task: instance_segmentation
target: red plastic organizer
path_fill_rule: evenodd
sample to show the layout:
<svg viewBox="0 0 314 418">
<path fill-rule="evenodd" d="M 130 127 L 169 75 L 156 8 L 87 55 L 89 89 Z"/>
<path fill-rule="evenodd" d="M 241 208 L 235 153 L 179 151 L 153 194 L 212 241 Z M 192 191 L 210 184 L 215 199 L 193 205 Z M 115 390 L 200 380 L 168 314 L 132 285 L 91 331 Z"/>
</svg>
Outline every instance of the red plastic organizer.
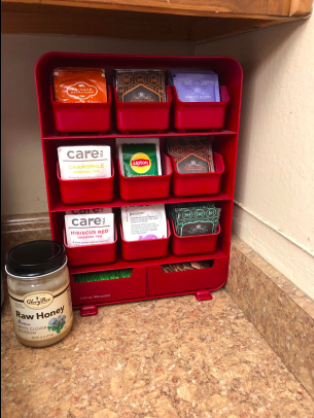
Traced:
<svg viewBox="0 0 314 418">
<path fill-rule="evenodd" d="M 174 195 L 183 197 L 184 196 L 193 196 L 210 195 L 214 195 L 219 193 L 222 175 L 225 169 L 222 156 L 214 151 L 213 155 L 215 170 L 215 172 L 211 173 L 206 173 L 184 174 L 179 173 L 175 164 L 173 157 L 171 157 L 173 168 L 172 184 L 172 188 Z"/>
<path fill-rule="evenodd" d="M 150 240 L 130 241 L 125 241 L 123 234 L 122 225 L 120 224 L 121 241 L 122 253 L 122 258 L 127 261 L 162 258 L 167 256 L 169 247 L 169 242 L 171 234 L 169 223 L 167 220 L 167 228 L 168 232 L 167 237 L 159 239 Z"/>
<path fill-rule="evenodd" d="M 154 266 L 148 267 L 148 296 L 155 296 L 176 294 L 184 292 L 192 292 L 204 289 L 208 289 L 215 290 L 220 288 L 225 279 L 226 274 L 226 270 L 228 263 L 226 259 L 217 259 L 211 268 L 199 270 L 170 273 L 164 273 L 161 266 Z"/>
<path fill-rule="evenodd" d="M 171 226 L 172 240 L 172 250 L 174 254 L 181 256 L 193 254 L 211 253 L 215 251 L 217 246 L 217 240 L 221 230 L 220 225 L 216 234 L 201 235 L 186 237 L 182 237 L 178 236 L 175 230 L 173 221 L 171 218 L 170 222 Z"/>
<path fill-rule="evenodd" d="M 65 180 L 61 179 L 59 165 L 57 162 L 57 176 L 59 183 L 61 198 L 64 204 L 70 204 L 88 203 L 97 202 L 108 202 L 113 200 L 114 196 L 114 165 L 112 159 L 111 165 L 112 169 L 112 173 L 111 177 L 107 178 L 85 179 Z"/>
<path fill-rule="evenodd" d="M 130 132 L 133 131 L 164 131 L 169 128 L 170 116 L 170 111 L 172 100 L 171 88 L 167 86 L 167 102 L 151 103 L 137 103 L 139 102 L 126 103 L 119 101 L 117 95 L 115 86 L 114 89 L 115 105 L 117 130 Z"/>
<path fill-rule="evenodd" d="M 98 305 L 112 303 L 119 303 L 135 299 L 145 298 L 146 294 L 146 267 L 138 267 L 134 269 L 130 278 L 126 278 L 111 280 L 100 282 L 76 283 L 72 274 L 70 277 L 71 285 L 72 301 L 74 306 L 92 305 L 90 304 Z"/>
<path fill-rule="evenodd" d="M 108 86 L 108 101 L 105 103 L 59 103 L 54 100 L 53 88 L 51 85 L 51 100 L 53 111 L 55 127 L 58 132 L 108 132 L 111 128 L 111 115 L 112 99 L 110 86 Z"/>
<path fill-rule="evenodd" d="M 68 246 L 67 243 L 65 231 L 64 232 L 64 243 L 68 259 L 68 264 L 73 267 L 87 266 L 91 264 L 94 265 L 112 263 L 116 260 L 117 248 L 117 244 L 118 238 L 117 229 L 115 226 L 115 241 L 112 243 L 98 245 L 94 245 L 73 247 Z"/>
<path fill-rule="evenodd" d="M 147 200 L 168 198 L 170 192 L 170 188 L 172 172 L 172 165 L 169 156 L 162 154 L 162 175 L 158 176 L 127 177 L 123 176 L 119 161 L 118 160 L 119 174 L 120 197 L 124 200 L 129 201 Z"/>
<path fill-rule="evenodd" d="M 181 130 L 218 129 L 222 128 L 224 125 L 226 107 L 229 101 L 229 96 L 227 88 L 224 86 L 220 86 L 220 94 L 221 102 L 183 102 L 179 100 L 175 87 L 172 87 L 172 91 L 174 100 L 174 125 L 176 129 Z"/>
<path fill-rule="evenodd" d="M 64 242 L 64 215 L 67 210 L 93 209 L 101 207 L 115 208 L 148 204 L 213 201 L 221 208 L 220 233 L 215 237 L 205 238 L 207 252 L 203 253 L 203 245 L 198 247 L 198 253 L 194 253 L 196 246 L 194 240 L 184 245 L 172 234 L 170 246 L 169 238 L 155 241 L 156 249 L 148 246 L 148 241 L 127 243 L 121 239 L 119 228 L 115 260 L 109 262 L 110 252 L 76 249 L 67 249 L 70 262 L 71 286 L 74 307 L 81 309 L 82 316 L 96 314 L 97 306 L 190 294 L 194 294 L 199 301 L 211 299 L 211 293 L 224 285 L 227 281 L 230 252 L 233 204 L 243 76 L 241 66 L 233 58 L 223 57 L 137 56 L 57 53 L 45 54 L 39 61 L 35 71 L 46 182 L 52 237 L 55 241 Z M 113 70 L 117 68 L 143 68 L 212 70 L 218 74 L 221 85 L 225 87 L 230 99 L 224 111 L 223 127 L 212 131 L 202 115 L 199 119 L 188 108 L 180 109 L 186 111 L 183 121 L 187 125 L 177 125 L 175 130 L 175 118 L 169 120 L 170 110 L 174 117 L 177 102 L 171 102 L 171 91 L 168 96 L 169 103 L 145 104 L 114 103 L 111 113 L 111 130 L 105 133 L 103 128 L 98 133 L 91 134 L 92 114 L 87 117 L 89 133 L 75 127 L 75 132 L 62 128 L 59 132 L 55 123 L 54 108 L 51 98 L 51 72 L 61 66 L 105 68 L 108 87 L 113 85 Z M 175 170 L 169 166 L 169 160 L 164 156 L 164 175 L 149 179 L 121 178 L 115 152 L 115 138 L 132 137 L 138 138 L 160 137 L 161 153 L 167 154 L 167 137 L 199 135 L 212 138 L 215 162 L 217 171 L 202 177 L 189 178 L 184 175 L 178 176 Z M 109 183 L 92 191 L 94 180 L 84 181 L 75 191 L 71 182 L 60 183 L 56 173 L 57 161 L 57 147 L 64 145 L 110 145 L 117 176 L 105 180 Z M 74 283 L 73 274 L 133 268 L 131 278 L 89 283 Z M 214 264 L 207 269 L 170 273 L 163 273 L 162 265 L 197 261 L 210 260 Z M 136 187 L 132 180 L 147 181 Z M 119 222 L 118 210 L 115 209 L 116 221 Z M 168 191 L 170 177 L 173 190 Z M 214 238 L 217 245 L 212 252 Z M 201 105 L 196 113 L 201 115 Z M 183 133 L 180 129 L 191 129 Z M 106 194 L 100 198 L 100 191 Z M 139 243 L 143 248 L 136 248 Z"/>
</svg>

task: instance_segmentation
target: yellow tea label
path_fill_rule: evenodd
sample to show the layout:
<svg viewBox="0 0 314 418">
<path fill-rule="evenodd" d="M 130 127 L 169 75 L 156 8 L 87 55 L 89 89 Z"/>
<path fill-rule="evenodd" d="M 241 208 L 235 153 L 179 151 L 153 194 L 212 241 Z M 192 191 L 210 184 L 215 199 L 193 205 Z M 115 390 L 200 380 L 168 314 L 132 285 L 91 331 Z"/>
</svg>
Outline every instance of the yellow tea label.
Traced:
<svg viewBox="0 0 314 418">
<path fill-rule="evenodd" d="M 137 173 L 142 174 L 147 173 L 150 169 L 152 164 L 150 159 L 148 155 L 144 153 L 138 153 L 132 156 L 130 164 L 131 164 L 131 168 Z"/>
<path fill-rule="evenodd" d="M 158 169 L 157 152 L 155 144 L 123 144 L 122 147 L 123 160 L 124 170 L 124 174 L 126 177 L 143 176 L 155 176 L 159 175 Z"/>
</svg>

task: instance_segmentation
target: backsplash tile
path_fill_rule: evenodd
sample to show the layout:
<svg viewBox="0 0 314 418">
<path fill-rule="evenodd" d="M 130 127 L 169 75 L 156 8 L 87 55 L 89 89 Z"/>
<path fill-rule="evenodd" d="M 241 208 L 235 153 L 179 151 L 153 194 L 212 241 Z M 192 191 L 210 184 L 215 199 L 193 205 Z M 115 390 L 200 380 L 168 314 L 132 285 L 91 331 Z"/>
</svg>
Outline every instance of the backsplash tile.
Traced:
<svg viewBox="0 0 314 418">
<path fill-rule="evenodd" d="M 237 237 L 233 237 L 229 274 L 229 278 L 226 289 L 230 295 L 247 316 L 261 334 L 281 358 L 290 371 L 296 376 L 314 398 L 314 303 L 311 299 L 284 277 Z"/>
</svg>

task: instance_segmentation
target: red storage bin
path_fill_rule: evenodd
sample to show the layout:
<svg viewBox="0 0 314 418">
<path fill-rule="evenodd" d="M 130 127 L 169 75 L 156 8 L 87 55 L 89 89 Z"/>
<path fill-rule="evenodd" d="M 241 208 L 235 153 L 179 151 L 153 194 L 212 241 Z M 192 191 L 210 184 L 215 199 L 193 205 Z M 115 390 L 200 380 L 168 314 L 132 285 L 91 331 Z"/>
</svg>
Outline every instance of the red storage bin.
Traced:
<svg viewBox="0 0 314 418">
<path fill-rule="evenodd" d="M 73 305 L 76 308 L 85 305 L 97 304 L 104 305 L 113 302 L 124 302 L 129 300 L 145 298 L 146 294 L 146 278 L 147 272 L 145 267 L 133 268 L 132 276 L 129 278 L 83 283 L 76 283 L 72 275 L 70 276 L 71 280 L 71 289 Z"/>
<path fill-rule="evenodd" d="M 103 244 L 99 245 L 90 245 L 73 247 L 69 247 L 67 244 L 65 229 L 64 232 L 64 243 L 66 250 L 69 265 L 72 267 L 76 267 L 92 265 L 111 263 L 116 260 L 117 246 L 117 240 L 118 238 L 117 229 L 115 225 L 115 241 L 112 243 Z"/>
<path fill-rule="evenodd" d="M 114 88 L 114 92 L 116 116 L 117 128 L 121 131 L 164 131 L 169 128 L 170 116 L 170 111 L 172 100 L 171 88 L 167 85 L 167 102 L 159 102 L 143 103 L 139 102 L 135 103 L 125 103 L 118 100 L 115 86 Z"/>
<path fill-rule="evenodd" d="M 170 157 L 162 153 L 162 171 L 163 175 L 159 176 L 149 176 L 129 177 L 125 177 L 122 173 L 119 159 L 118 161 L 119 175 L 120 195 L 123 200 L 130 201 L 158 199 L 168 198 L 170 191 L 171 177 L 173 172 Z"/>
<path fill-rule="evenodd" d="M 220 94 L 221 102 L 183 102 L 179 100 L 175 87 L 172 87 L 172 91 L 174 100 L 174 125 L 177 130 L 190 130 L 213 129 L 223 128 L 225 116 L 226 107 L 230 99 L 227 88 L 224 86 L 220 86 Z"/>
<path fill-rule="evenodd" d="M 174 158 L 171 156 L 173 166 L 172 187 L 173 193 L 177 196 L 194 196 L 211 195 L 218 194 L 220 189 L 221 177 L 225 169 L 222 156 L 214 151 L 213 155 L 214 163 L 216 172 L 212 173 L 205 173 L 183 174 L 179 173 L 175 164 Z"/>
<path fill-rule="evenodd" d="M 213 234 L 200 235 L 196 236 L 182 237 L 178 236 L 175 230 L 174 223 L 172 219 L 170 221 L 171 226 L 172 238 L 172 250 L 175 255 L 182 256 L 186 255 L 197 254 L 210 253 L 215 251 L 217 246 L 217 240 L 220 233 L 221 228 L 219 224 L 217 233 Z"/>
<path fill-rule="evenodd" d="M 108 103 L 59 103 L 54 100 L 54 95 L 53 88 L 51 85 L 51 101 L 53 109 L 55 127 L 58 132 L 108 132 L 111 128 L 111 112 L 112 98 L 110 86 L 107 87 L 108 91 Z"/>
<path fill-rule="evenodd" d="M 167 238 L 151 240 L 132 241 L 132 242 L 125 240 L 123 234 L 123 229 L 121 223 L 120 226 L 121 239 L 122 255 L 123 259 L 128 261 L 135 260 L 150 259 L 166 257 L 168 254 L 169 242 L 171 234 L 169 223 L 167 219 L 167 226 L 168 234 Z"/>
<path fill-rule="evenodd" d="M 171 273 L 164 273 L 161 266 L 148 266 L 148 296 L 154 296 L 175 294 L 179 294 L 196 291 L 202 289 L 214 290 L 223 285 L 227 277 L 227 272 L 228 258 L 224 258 L 220 259 L 215 259 L 212 267 L 207 269 L 186 271 Z"/>
<path fill-rule="evenodd" d="M 59 183 L 62 202 L 66 204 L 91 203 L 96 202 L 108 202 L 113 200 L 114 196 L 114 166 L 112 160 L 111 164 L 112 170 L 112 176 L 108 178 L 85 179 L 65 180 L 61 179 L 59 165 L 57 162 L 57 175 Z"/>
</svg>

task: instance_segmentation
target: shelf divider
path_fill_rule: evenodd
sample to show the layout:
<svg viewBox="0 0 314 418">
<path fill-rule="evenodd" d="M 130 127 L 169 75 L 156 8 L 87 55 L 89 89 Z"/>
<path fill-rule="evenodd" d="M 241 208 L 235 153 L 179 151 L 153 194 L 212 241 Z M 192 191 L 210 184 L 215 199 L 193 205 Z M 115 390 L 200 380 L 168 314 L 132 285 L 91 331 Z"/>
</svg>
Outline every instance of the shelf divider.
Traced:
<svg viewBox="0 0 314 418">
<path fill-rule="evenodd" d="M 134 261 L 126 261 L 122 259 L 121 255 L 118 255 L 117 259 L 114 263 L 98 265 L 77 267 L 73 267 L 69 266 L 70 274 L 76 274 L 97 272 L 114 270 L 125 269 L 140 267 L 146 267 L 156 265 L 161 265 L 181 263 L 197 261 L 212 260 L 217 259 L 228 258 L 228 255 L 220 249 L 218 248 L 215 252 L 206 254 L 201 254 L 182 256 L 177 256 L 169 252 L 168 256 L 163 258 L 150 259 Z"/>
</svg>

